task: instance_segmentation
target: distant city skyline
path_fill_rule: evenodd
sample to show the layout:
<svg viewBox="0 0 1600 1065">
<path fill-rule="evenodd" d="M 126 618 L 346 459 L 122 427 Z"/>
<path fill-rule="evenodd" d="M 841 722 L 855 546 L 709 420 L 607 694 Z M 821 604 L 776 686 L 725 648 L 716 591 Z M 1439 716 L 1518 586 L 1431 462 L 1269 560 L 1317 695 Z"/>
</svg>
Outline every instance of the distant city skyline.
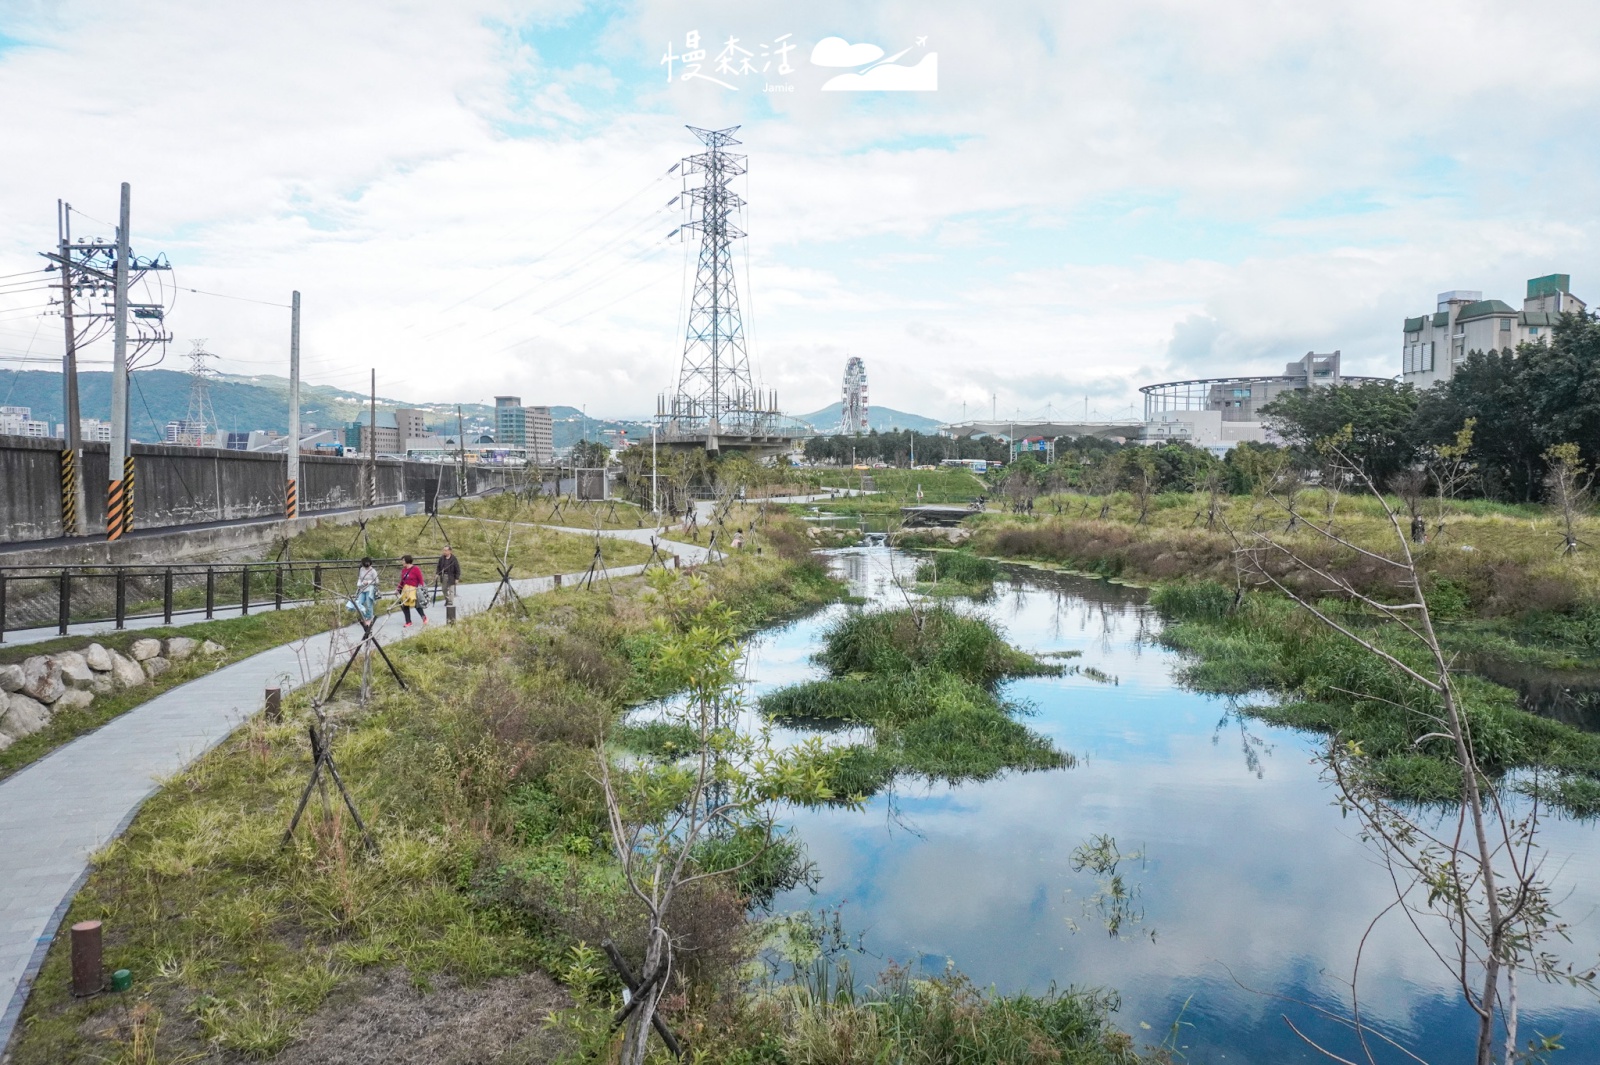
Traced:
<svg viewBox="0 0 1600 1065">
<path fill-rule="evenodd" d="M 1196 7 L 1149 0 L 1111 7 L 1025 2 L 987 10 L 946 0 L 917 6 L 818 4 L 786 9 L 649 1 L 624 7 L 557 0 L 470 2 L 405 14 L 374 3 L 236 8 L 183 0 L 135 9 L 0 2 L 0 93 L 30 102 L 7 117 L 8 166 L 0 186 L 0 366 L 46 369 L 61 354 L 60 320 L 40 314 L 49 293 L 27 283 L 54 239 L 57 197 L 74 204 L 80 234 L 109 236 L 120 180 L 132 183 L 134 248 L 174 263 L 173 367 L 185 341 L 205 336 L 226 374 L 287 373 L 287 309 L 290 290 L 303 292 L 305 379 L 359 391 L 376 365 L 380 391 L 412 399 L 586 404 L 597 418 L 647 415 L 678 372 L 686 260 L 673 164 L 698 146 L 684 126 L 737 126 L 750 162 L 737 270 L 756 373 L 788 411 L 813 411 L 835 400 L 847 358 L 868 360 L 875 402 L 948 420 L 970 411 L 1128 410 L 1141 383 L 1275 370 L 1307 351 L 1342 350 L 1349 374 L 1399 375 L 1404 321 L 1451 289 L 1516 294 L 1528 278 L 1569 273 L 1574 293 L 1600 293 L 1593 138 L 1582 134 L 1600 96 L 1600 31 L 1583 3 L 1559 0 L 1532 17 L 1488 0 L 1286 8 L 1235 0 Z M 72 73 L 124 67 L 137 56 L 138 90 Z M 850 92 L 824 90 L 850 63 L 894 76 L 852 79 Z M 684 80 L 688 33 L 709 51 L 699 76 Z M 85 352 L 85 369 L 105 369 L 109 344 Z"/>
</svg>

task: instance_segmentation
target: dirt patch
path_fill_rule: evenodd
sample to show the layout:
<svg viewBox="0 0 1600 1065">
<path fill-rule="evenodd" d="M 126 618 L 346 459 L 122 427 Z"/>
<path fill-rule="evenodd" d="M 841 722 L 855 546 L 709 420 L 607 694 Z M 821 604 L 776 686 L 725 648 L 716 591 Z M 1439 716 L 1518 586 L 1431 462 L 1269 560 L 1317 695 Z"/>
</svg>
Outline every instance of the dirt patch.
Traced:
<svg viewBox="0 0 1600 1065">
<path fill-rule="evenodd" d="M 298 1040 L 274 1060 L 274 1065 L 534 1065 L 553 1061 L 567 1045 L 566 1037 L 544 1024 L 550 1013 L 573 1004 L 564 989 L 540 972 L 504 978 L 469 987 L 437 979 L 430 990 L 420 992 L 405 972 L 395 969 L 325 1007 L 302 1027 Z"/>
</svg>

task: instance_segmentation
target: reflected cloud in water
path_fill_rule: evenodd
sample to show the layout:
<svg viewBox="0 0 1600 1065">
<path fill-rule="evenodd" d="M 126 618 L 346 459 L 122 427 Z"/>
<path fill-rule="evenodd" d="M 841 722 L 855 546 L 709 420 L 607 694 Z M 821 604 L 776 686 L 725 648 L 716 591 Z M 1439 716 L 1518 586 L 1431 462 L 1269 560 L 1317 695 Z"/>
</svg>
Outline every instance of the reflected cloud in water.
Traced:
<svg viewBox="0 0 1600 1065">
<path fill-rule="evenodd" d="M 1283 1013 L 1314 1036 L 1348 1048 L 1349 1039 L 1288 998 L 1343 1011 L 1357 945 L 1372 919 L 1392 901 L 1392 887 L 1381 864 L 1339 812 L 1313 758 L 1321 738 L 1255 722 L 1228 700 L 1185 691 L 1172 680 L 1179 659 L 1156 642 L 1161 623 L 1138 591 L 1091 580 L 1031 574 L 1002 584 L 992 602 L 969 607 L 998 620 L 1013 642 L 1033 652 L 1082 651 L 1079 662 L 1119 679 L 1113 686 L 1078 675 L 1024 678 L 1007 686 L 1007 695 L 1032 707 L 1028 724 L 1080 759 L 1073 769 L 1022 774 L 961 786 L 905 782 L 861 811 L 796 810 L 789 816 L 823 877 L 816 894 L 799 889 L 775 900 L 777 910 L 835 906 L 872 957 L 942 968 L 948 958 L 980 984 L 1012 990 L 1085 983 L 1121 990 L 1123 1027 L 1160 1038 L 1181 1011 L 1189 1061 L 1273 1062 L 1322 1060 L 1287 1029 Z M 1471 1019 L 1441 967 L 1402 918 L 1390 917 L 1370 937 L 1362 963 L 1363 1013 L 1431 1062 L 1470 1058 Z M 1580 963 L 1600 955 L 1600 859 L 1594 823 L 1552 819 L 1541 833 L 1564 919 L 1572 922 L 1575 942 L 1563 953 Z M 1113 937 L 1084 917 L 1083 901 L 1098 888 L 1093 870 L 1073 871 L 1073 850 L 1101 833 L 1144 859 L 1126 875 L 1136 880 L 1143 924 L 1158 934 Z M 820 675 L 808 659 L 839 606 L 761 636 L 748 652 L 752 694 Z M 1600 1045 L 1600 1016 L 1582 992 L 1537 984 L 1520 988 L 1525 1031 L 1562 1032 L 1573 1061 L 1588 1060 Z M 890 568 L 887 550 L 842 553 L 853 588 L 882 599 L 911 567 L 903 556 Z"/>
</svg>

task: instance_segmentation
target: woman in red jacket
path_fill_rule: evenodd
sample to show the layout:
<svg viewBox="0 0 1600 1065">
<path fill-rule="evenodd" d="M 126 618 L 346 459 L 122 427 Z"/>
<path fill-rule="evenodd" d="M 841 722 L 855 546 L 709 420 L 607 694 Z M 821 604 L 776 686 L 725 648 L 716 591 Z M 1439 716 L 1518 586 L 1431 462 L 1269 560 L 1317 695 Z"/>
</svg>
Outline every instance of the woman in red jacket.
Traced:
<svg viewBox="0 0 1600 1065">
<path fill-rule="evenodd" d="M 425 581 L 421 568 L 415 565 L 412 556 L 408 554 L 402 557 L 402 569 L 397 593 L 404 617 L 404 627 L 412 627 L 411 611 L 414 607 L 423 624 L 428 624 L 421 596 Z"/>
</svg>

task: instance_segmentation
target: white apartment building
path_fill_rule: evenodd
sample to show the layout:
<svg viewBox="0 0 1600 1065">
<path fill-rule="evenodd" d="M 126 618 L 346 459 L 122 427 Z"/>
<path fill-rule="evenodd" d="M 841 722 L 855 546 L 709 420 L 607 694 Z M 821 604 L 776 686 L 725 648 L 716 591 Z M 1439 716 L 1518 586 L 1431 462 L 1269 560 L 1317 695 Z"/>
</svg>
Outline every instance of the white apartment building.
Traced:
<svg viewBox="0 0 1600 1065">
<path fill-rule="evenodd" d="M 32 418 L 31 408 L 19 406 L 2 406 L 0 410 L 0 435 L 7 435 L 46 438 L 51 437 L 49 421 L 36 420 Z"/>
<path fill-rule="evenodd" d="M 1540 343 L 1563 313 L 1583 313 L 1587 304 L 1570 293 L 1570 275 L 1554 274 L 1528 280 L 1523 309 L 1518 311 L 1499 299 L 1484 300 L 1481 290 L 1455 290 L 1439 293 L 1434 314 L 1408 318 L 1404 321 L 1401 380 L 1423 389 L 1450 379 L 1455 369 L 1474 351 L 1515 350 L 1523 342 Z"/>
</svg>

